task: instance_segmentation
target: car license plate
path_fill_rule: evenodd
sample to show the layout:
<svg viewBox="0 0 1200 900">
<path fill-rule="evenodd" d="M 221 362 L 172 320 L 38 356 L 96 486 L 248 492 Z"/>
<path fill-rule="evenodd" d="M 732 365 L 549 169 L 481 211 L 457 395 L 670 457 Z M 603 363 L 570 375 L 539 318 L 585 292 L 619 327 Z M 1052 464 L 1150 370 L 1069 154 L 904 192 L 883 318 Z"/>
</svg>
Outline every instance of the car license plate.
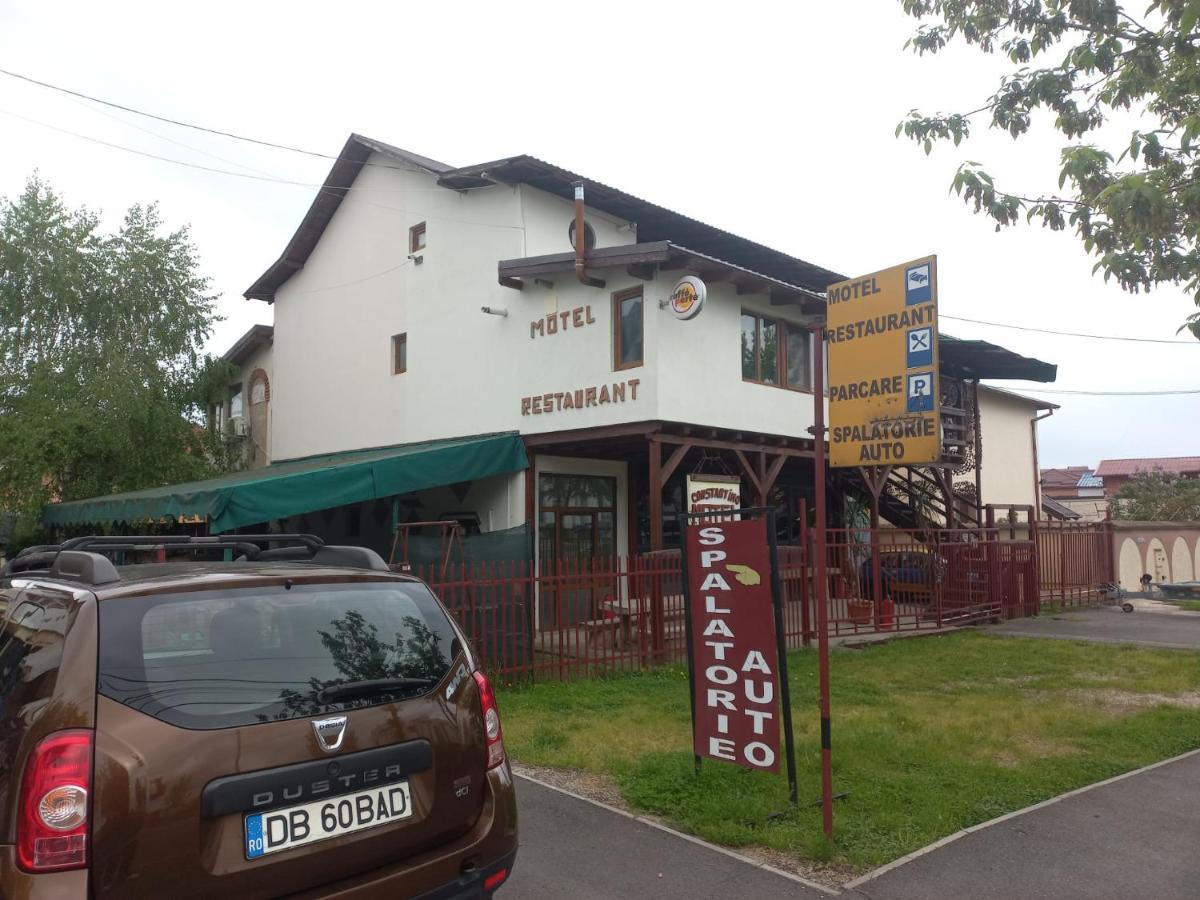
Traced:
<svg viewBox="0 0 1200 900">
<path fill-rule="evenodd" d="M 246 815 L 245 822 L 246 858 L 253 859 L 338 836 L 409 818 L 413 815 L 409 785 L 406 780 L 380 787 L 268 812 Z"/>
</svg>

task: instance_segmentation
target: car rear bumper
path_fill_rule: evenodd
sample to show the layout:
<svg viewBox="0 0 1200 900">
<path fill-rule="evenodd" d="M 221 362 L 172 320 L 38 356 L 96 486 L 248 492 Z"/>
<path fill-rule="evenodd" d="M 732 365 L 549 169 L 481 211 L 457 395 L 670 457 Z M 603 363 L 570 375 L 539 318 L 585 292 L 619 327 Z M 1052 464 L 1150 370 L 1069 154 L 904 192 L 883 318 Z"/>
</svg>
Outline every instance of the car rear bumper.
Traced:
<svg viewBox="0 0 1200 900">
<path fill-rule="evenodd" d="M 0 898 L 23 898 L 27 900 L 85 900 L 89 895 L 89 872 L 85 869 L 46 873 L 32 874 L 21 871 L 17 865 L 15 845 L 0 845 Z"/>
<path fill-rule="evenodd" d="M 516 798 L 512 770 L 507 762 L 487 773 L 488 795 L 479 818 L 471 830 L 453 842 L 385 867 L 366 872 L 355 877 L 294 895 L 305 900 L 364 900 L 380 897 L 418 897 L 424 900 L 457 900 L 461 898 L 487 898 L 507 877 L 491 888 L 484 887 L 490 877 L 503 869 L 511 873 L 518 847 Z"/>
<path fill-rule="evenodd" d="M 431 892 L 421 895 L 415 900 L 488 900 L 511 876 L 516 855 L 515 850 L 506 857 L 488 866 L 460 876 L 457 880 Z"/>
</svg>

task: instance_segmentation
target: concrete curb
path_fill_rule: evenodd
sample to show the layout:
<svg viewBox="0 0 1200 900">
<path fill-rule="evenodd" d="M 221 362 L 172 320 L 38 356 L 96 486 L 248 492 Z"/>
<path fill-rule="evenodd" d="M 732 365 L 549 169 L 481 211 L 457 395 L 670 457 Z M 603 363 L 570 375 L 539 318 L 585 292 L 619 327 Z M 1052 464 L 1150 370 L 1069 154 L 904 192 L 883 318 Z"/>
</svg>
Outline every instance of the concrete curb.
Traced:
<svg viewBox="0 0 1200 900">
<path fill-rule="evenodd" d="M 634 814 L 552 784 L 521 771 L 519 767 L 513 766 L 514 775 L 542 787 L 590 804 L 622 817 L 630 819 L 678 838 L 740 861 L 746 864 L 831 896 L 841 896 L 838 890 L 754 859 L 731 850 L 678 831 L 648 818 Z"/>
<path fill-rule="evenodd" d="M 852 890 L 888 872 L 968 835 L 1052 805 L 1081 794 L 1200 754 L 1200 748 L 1092 784 L 1081 787 L 1030 806 L 961 830 L 871 871 L 842 885 L 844 890 Z"/>
</svg>

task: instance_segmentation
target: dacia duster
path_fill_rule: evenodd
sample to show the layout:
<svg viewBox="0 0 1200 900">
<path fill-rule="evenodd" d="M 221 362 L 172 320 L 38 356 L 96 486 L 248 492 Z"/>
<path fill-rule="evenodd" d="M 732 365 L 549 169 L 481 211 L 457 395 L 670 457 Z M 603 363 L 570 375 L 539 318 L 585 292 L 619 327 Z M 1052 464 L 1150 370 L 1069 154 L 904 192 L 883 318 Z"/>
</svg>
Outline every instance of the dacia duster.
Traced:
<svg viewBox="0 0 1200 900">
<path fill-rule="evenodd" d="M 8 562 L 0 591 L 0 897 L 44 898 L 385 897 L 488 898 L 512 871 L 517 845 L 516 801 L 493 690 L 460 630 L 425 583 L 391 571 L 371 549 L 328 546 L 308 534 L 227 537 L 87 537 L 36 548 Z M 123 564 L 139 558 L 162 559 L 183 553 L 185 561 Z M 197 551 L 218 552 L 229 561 L 199 561 Z"/>
</svg>

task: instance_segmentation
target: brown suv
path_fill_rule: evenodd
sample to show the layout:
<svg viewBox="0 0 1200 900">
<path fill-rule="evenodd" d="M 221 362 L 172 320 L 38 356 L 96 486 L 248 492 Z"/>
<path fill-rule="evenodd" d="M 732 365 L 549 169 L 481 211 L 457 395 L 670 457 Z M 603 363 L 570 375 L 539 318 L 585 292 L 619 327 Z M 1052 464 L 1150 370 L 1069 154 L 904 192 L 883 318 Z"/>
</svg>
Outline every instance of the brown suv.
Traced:
<svg viewBox="0 0 1200 900">
<path fill-rule="evenodd" d="M 8 563 L 0 593 L 0 896 L 32 898 L 234 897 L 488 897 L 509 876 L 517 847 L 516 801 L 494 695 L 464 636 L 423 581 L 390 572 L 378 555 L 364 548 L 327 546 L 305 534 L 219 538 L 81 538 L 27 552 Z M 125 562 L 220 550 L 229 562 Z"/>
</svg>

